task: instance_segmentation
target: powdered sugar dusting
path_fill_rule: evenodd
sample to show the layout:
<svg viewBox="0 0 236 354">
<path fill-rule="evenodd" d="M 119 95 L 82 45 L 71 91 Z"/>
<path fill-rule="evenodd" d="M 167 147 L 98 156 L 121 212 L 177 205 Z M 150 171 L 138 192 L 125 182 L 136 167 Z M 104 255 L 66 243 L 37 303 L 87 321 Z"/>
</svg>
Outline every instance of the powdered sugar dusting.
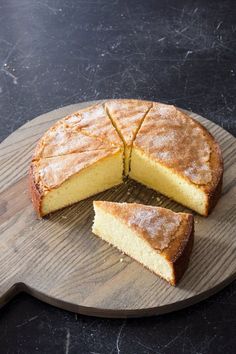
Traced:
<svg viewBox="0 0 236 354">
<path fill-rule="evenodd" d="M 121 101 L 117 100 L 114 100 L 106 102 L 106 106 L 112 119 L 113 120 L 123 136 L 123 137 L 127 144 L 132 142 L 137 130 L 140 125 L 143 118 L 150 106 L 150 103 L 137 101 L 138 100 L 123 100 Z"/>
<path fill-rule="evenodd" d="M 136 207 L 132 207 L 130 210 L 127 204 L 127 213 L 129 214 L 128 221 L 129 226 L 137 228 L 140 232 L 144 233 L 148 241 L 157 249 L 162 250 L 168 246 L 173 237 L 180 225 L 181 221 L 181 216 L 168 210 L 168 211 L 161 208 L 150 207 L 146 206 L 140 206 L 136 204 Z"/>
<path fill-rule="evenodd" d="M 135 145 L 140 147 L 148 152 L 150 156 L 175 169 L 183 173 L 188 179 L 197 184 L 206 184 L 212 180 L 211 168 L 209 163 L 211 151 L 207 136 L 199 126 L 185 114 L 175 108 L 175 107 L 162 104 L 155 104 L 148 114 L 139 132 L 135 141 Z"/>
<path fill-rule="evenodd" d="M 93 150 L 100 149 L 108 149 L 111 145 L 108 141 L 103 141 L 99 137 L 95 137 L 87 135 L 82 131 L 68 126 L 62 123 L 60 125 L 58 124 L 47 132 L 40 143 L 38 148 L 36 152 L 37 157 L 50 157 L 59 156 L 76 152 L 80 152 Z"/>
</svg>

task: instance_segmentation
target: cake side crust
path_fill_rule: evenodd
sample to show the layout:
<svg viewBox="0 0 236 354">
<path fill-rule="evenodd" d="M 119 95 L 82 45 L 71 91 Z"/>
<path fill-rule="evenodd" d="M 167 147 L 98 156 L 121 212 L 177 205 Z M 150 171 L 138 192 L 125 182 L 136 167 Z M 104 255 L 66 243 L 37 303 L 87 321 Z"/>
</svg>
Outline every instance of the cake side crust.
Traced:
<svg viewBox="0 0 236 354">
<path fill-rule="evenodd" d="M 186 225 L 185 230 L 183 234 L 182 239 L 179 245 L 179 247 L 174 250 L 171 246 L 169 251 L 168 249 L 168 253 L 167 257 L 173 265 L 174 279 L 172 285 L 176 285 L 182 277 L 186 270 L 187 270 L 194 243 L 194 219 L 192 215 L 190 214 L 185 214 L 186 216 Z"/>
<path fill-rule="evenodd" d="M 28 182 L 29 186 L 29 190 L 32 202 L 37 215 L 40 219 L 43 215 L 42 214 L 42 202 L 43 194 L 44 194 L 40 185 L 37 183 L 36 182 L 35 170 L 34 165 L 32 162 L 29 169 L 29 177 Z"/>
</svg>

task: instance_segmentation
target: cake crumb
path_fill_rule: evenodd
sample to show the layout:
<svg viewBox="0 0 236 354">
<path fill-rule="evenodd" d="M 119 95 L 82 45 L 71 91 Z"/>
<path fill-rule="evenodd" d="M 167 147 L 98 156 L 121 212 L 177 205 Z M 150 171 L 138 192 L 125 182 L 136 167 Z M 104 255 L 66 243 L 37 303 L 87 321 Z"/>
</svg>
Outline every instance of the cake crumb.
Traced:
<svg viewBox="0 0 236 354">
<path fill-rule="evenodd" d="M 63 215 L 60 217 L 63 219 L 67 219 L 67 216 Z"/>
<path fill-rule="evenodd" d="M 122 258 L 120 258 L 120 262 L 123 262 L 124 259 Z"/>
</svg>

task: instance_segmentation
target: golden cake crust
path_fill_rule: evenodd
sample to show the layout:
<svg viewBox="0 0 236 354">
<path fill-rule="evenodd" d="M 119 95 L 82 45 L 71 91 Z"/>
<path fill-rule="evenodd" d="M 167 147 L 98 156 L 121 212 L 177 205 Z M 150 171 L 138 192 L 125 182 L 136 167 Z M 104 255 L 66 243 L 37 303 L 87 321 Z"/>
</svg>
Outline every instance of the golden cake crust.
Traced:
<svg viewBox="0 0 236 354">
<path fill-rule="evenodd" d="M 97 104 L 65 117 L 54 124 L 43 136 L 39 141 L 34 152 L 33 160 L 38 160 L 41 158 L 54 157 L 73 153 L 89 151 L 90 150 L 107 149 L 119 146 L 119 147 L 123 147 L 123 143 L 115 129 L 111 123 L 102 104 Z"/>
<path fill-rule="evenodd" d="M 63 118 L 63 122 L 70 128 L 80 130 L 84 133 L 91 136 L 96 137 L 104 141 L 109 142 L 112 147 L 119 146 L 123 146 L 123 142 L 118 133 L 112 124 L 109 117 L 106 112 L 104 104 L 100 103 L 81 110 L 67 117 Z"/>
<path fill-rule="evenodd" d="M 134 99 L 116 99 L 114 100 L 109 100 L 105 102 L 105 107 L 110 117 L 117 129 L 122 135 L 124 141 L 127 146 L 131 146 L 138 130 L 148 110 L 152 107 L 153 103 L 149 101 L 138 100 Z"/>
<path fill-rule="evenodd" d="M 44 195 L 44 192 L 41 185 L 36 179 L 37 174 L 37 170 L 35 164 L 32 162 L 29 169 L 29 189 L 33 205 L 35 210 L 38 217 L 41 217 L 42 215 L 42 199 Z"/>
<path fill-rule="evenodd" d="M 111 143 L 98 137 L 90 136 L 85 131 L 77 130 L 65 125 L 63 121 L 61 121 L 49 129 L 40 140 L 37 145 L 34 153 L 33 160 L 38 160 L 44 158 L 66 155 L 74 153 L 90 151 L 92 150 L 107 149 L 111 148 Z"/>
</svg>

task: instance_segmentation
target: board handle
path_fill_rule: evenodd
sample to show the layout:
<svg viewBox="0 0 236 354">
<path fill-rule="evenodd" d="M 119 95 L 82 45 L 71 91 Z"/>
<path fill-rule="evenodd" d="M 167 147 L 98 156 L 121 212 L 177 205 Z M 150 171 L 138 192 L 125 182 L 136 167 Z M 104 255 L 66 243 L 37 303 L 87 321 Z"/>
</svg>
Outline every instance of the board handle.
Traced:
<svg viewBox="0 0 236 354">
<path fill-rule="evenodd" d="M 21 292 L 25 291 L 27 287 L 26 286 L 24 283 L 20 282 L 18 282 L 14 284 L 8 282 L 4 282 L 6 283 L 0 284 L 0 308 L 4 306 L 6 304 L 16 295 Z"/>
</svg>

